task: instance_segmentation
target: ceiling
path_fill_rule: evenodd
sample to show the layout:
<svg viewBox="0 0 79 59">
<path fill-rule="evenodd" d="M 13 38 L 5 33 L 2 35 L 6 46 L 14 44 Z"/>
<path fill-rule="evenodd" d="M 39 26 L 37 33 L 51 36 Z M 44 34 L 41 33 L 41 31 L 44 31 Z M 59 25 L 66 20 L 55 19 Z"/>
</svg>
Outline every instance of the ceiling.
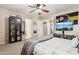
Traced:
<svg viewBox="0 0 79 59">
<path fill-rule="evenodd" d="M 41 17 L 43 17 L 43 19 L 46 19 L 49 18 L 51 15 L 58 14 L 58 13 L 61 13 L 65 11 L 72 10 L 72 9 L 76 9 L 79 8 L 79 5 L 78 4 L 47 4 L 45 8 L 47 8 L 49 10 L 49 13 L 48 14 L 47 13 L 45 13 L 44 12 L 42 13 Z M 32 8 L 28 7 L 28 4 L 0 4 L 0 6 L 1 8 L 5 8 L 16 11 L 16 12 L 20 12 L 27 15 L 28 18 L 29 17 L 29 18 L 34 18 L 35 19 L 36 17 L 39 17 L 39 15 L 36 13 L 37 12 L 29 13 L 30 10 L 32 10 Z M 31 17 L 30 16 L 31 16 Z M 36 16 L 36 17 L 35 16 Z"/>
</svg>

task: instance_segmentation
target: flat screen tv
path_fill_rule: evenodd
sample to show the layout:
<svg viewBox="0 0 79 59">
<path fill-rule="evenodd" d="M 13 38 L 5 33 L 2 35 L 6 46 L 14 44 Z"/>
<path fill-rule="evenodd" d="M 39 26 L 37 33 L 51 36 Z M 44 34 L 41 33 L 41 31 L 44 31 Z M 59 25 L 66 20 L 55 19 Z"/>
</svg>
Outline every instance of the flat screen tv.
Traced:
<svg viewBox="0 0 79 59">
<path fill-rule="evenodd" d="M 73 30 L 73 22 L 59 22 L 61 23 L 56 23 L 56 30 L 70 30 L 68 31 Z"/>
</svg>

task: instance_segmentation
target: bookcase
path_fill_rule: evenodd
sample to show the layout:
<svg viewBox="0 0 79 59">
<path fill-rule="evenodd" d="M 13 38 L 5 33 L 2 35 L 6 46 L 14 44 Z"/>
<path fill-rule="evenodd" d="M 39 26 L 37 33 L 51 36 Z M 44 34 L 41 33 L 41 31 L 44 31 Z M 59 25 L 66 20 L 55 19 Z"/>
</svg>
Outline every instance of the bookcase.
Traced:
<svg viewBox="0 0 79 59">
<path fill-rule="evenodd" d="M 21 41 L 22 39 L 22 19 L 18 16 L 10 16 L 9 19 L 9 43 L 18 42 L 16 41 Z"/>
</svg>

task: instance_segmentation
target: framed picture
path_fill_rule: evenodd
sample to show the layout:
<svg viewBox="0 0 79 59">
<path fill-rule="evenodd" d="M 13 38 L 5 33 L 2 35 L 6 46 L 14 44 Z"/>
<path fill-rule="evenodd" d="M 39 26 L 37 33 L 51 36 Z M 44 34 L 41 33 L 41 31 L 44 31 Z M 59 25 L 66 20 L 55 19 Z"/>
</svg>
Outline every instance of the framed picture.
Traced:
<svg viewBox="0 0 79 59">
<path fill-rule="evenodd" d="M 78 12 L 75 12 L 71 13 L 62 15 L 56 16 L 56 23 L 65 22 L 73 22 L 73 26 L 74 25 L 78 24 Z"/>
</svg>

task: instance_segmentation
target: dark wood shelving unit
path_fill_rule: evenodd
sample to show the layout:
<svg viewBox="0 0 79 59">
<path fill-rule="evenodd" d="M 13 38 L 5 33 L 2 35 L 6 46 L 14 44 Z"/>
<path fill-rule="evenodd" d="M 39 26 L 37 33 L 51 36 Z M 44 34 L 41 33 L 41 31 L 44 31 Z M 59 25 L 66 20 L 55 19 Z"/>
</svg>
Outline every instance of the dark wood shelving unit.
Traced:
<svg viewBox="0 0 79 59">
<path fill-rule="evenodd" d="M 21 33 L 22 29 L 22 19 L 18 16 L 10 16 L 9 19 L 9 43 L 18 42 L 16 41 L 21 41 L 22 39 L 22 31 Z"/>
</svg>

